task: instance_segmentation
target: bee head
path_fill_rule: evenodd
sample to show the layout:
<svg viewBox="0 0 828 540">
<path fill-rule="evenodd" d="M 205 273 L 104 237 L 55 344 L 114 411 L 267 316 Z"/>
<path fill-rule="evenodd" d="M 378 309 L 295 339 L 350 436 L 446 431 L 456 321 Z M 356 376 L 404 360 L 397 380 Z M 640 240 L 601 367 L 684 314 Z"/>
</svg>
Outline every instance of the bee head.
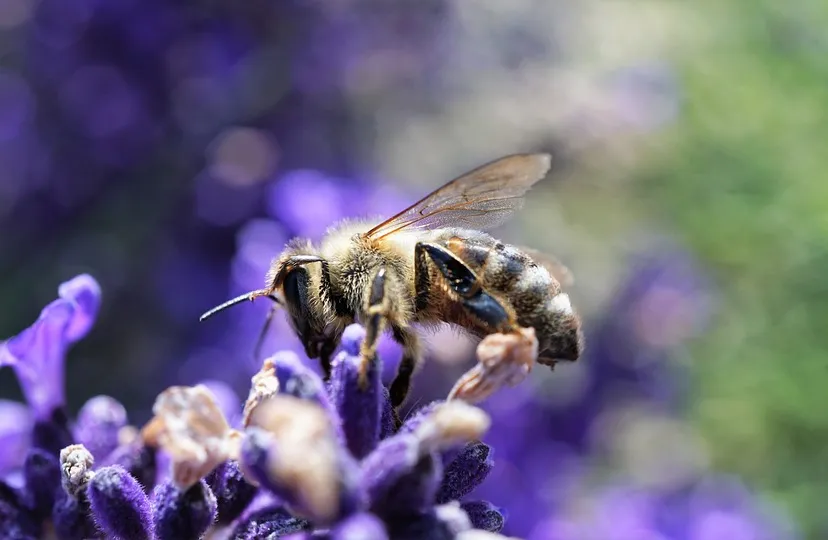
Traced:
<svg viewBox="0 0 828 540">
<path fill-rule="evenodd" d="M 318 255 L 303 253 L 309 251 L 308 246 L 302 245 L 289 245 L 283 254 L 273 262 L 267 275 L 265 288 L 245 293 L 209 310 L 200 317 L 202 321 L 228 308 L 246 301 L 251 301 L 259 297 L 266 297 L 279 304 L 287 311 L 289 322 L 304 346 L 309 358 L 319 358 L 321 345 L 324 340 L 324 320 L 319 310 L 321 303 L 319 296 L 319 287 L 312 287 L 309 269 L 315 263 L 327 264 L 325 260 Z"/>
<path fill-rule="evenodd" d="M 294 331 L 304 345 L 308 358 L 319 358 L 319 350 L 324 337 L 324 320 L 319 310 L 320 303 L 318 287 L 312 287 L 312 266 L 316 264 L 326 264 L 325 260 L 318 255 L 303 253 L 289 247 L 273 264 L 267 278 L 268 288 L 275 291 L 281 289 L 282 303 L 288 315 L 288 319 Z M 306 246 L 302 251 L 308 251 Z"/>
</svg>

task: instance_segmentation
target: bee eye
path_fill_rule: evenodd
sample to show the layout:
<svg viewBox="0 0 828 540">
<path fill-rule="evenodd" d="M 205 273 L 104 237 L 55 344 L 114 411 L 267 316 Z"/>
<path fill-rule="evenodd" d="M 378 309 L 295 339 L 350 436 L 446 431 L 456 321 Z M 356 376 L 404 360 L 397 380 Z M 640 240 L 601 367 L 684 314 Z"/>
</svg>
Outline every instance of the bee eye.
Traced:
<svg viewBox="0 0 828 540">
<path fill-rule="evenodd" d="M 295 329 L 301 338 L 308 335 L 310 328 L 309 318 L 307 312 L 308 300 L 307 296 L 308 278 L 306 271 L 300 268 L 290 271 L 286 276 L 283 283 L 283 291 L 285 302 Z"/>
</svg>

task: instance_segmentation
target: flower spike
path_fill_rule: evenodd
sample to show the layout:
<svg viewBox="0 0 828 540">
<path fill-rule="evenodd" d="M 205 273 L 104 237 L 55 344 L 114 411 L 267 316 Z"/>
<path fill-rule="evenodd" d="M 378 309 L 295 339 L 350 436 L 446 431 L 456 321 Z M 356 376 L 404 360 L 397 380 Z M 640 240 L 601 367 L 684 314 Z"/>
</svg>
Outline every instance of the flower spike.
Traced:
<svg viewBox="0 0 828 540">
<path fill-rule="evenodd" d="M 335 405 L 342 421 L 342 428 L 348 448 L 354 457 L 361 459 L 375 448 L 380 438 L 383 409 L 379 362 L 372 362 L 365 373 L 367 385 L 363 385 L 360 379 L 363 359 L 360 353 L 360 346 L 365 337 L 365 331 L 359 324 L 352 324 L 345 329 L 342 336 L 342 351 L 334 358 L 332 373 L 332 393 Z"/>
<path fill-rule="evenodd" d="M 0 345 L 0 366 L 9 365 L 14 369 L 24 394 L 37 419 L 43 422 L 51 422 L 56 410 L 64 406 L 64 367 L 65 355 L 70 345 L 85 336 L 91 328 L 99 309 L 101 292 L 98 283 L 90 276 L 85 274 L 59 285 L 59 297 L 44 308 L 36 321 L 29 327 Z M 70 442 L 68 435 L 63 442 Z M 60 448 L 48 449 L 57 452 Z"/>
<path fill-rule="evenodd" d="M 151 508 L 149 502 L 140 485 L 126 470 L 118 466 L 112 466 L 99 469 L 88 484 L 87 495 L 95 521 L 101 530 L 112 537 L 140 540 L 150 539 L 152 535 Z"/>
<path fill-rule="evenodd" d="M 215 520 L 217 511 L 217 500 L 205 481 L 201 480 L 193 485 L 181 490 L 175 483 L 170 482 L 157 486 L 154 490 L 152 496 L 154 511 L 154 526 L 156 537 L 160 540 L 199 540 Z"/>
</svg>

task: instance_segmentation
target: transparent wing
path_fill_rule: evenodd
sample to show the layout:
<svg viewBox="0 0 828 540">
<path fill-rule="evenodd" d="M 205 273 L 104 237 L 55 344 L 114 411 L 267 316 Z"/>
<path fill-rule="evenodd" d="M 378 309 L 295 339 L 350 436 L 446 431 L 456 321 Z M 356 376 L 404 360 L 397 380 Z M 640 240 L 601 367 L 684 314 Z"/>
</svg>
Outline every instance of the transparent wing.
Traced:
<svg viewBox="0 0 828 540">
<path fill-rule="evenodd" d="M 535 249 L 523 246 L 516 247 L 531 258 L 534 262 L 543 267 L 564 287 L 570 287 L 574 282 L 574 277 L 569 268 L 564 265 L 561 261 L 552 255 L 539 251 Z"/>
<path fill-rule="evenodd" d="M 431 229 L 449 226 L 460 226 L 482 230 L 498 226 L 508 220 L 512 213 L 523 206 L 524 196 L 530 187 L 546 175 L 550 167 L 551 157 L 547 154 L 517 154 L 504 157 L 473 170 L 449 182 L 406 209 L 368 231 L 365 236 L 376 239 L 382 238 L 402 230 L 419 229 Z"/>
</svg>

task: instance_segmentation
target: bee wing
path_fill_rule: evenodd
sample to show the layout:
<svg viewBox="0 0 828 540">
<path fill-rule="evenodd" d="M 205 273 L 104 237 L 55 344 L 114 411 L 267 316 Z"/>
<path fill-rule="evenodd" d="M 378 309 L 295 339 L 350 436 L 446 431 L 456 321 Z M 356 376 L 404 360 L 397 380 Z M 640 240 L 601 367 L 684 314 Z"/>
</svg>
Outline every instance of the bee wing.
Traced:
<svg viewBox="0 0 828 540">
<path fill-rule="evenodd" d="M 448 226 L 460 226 L 483 230 L 505 223 L 514 211 L 522 207 L 525 194 L 530 187 L 546 175 L 550 167 L 551 157 L 547 154 L 515 154 L 498 159 L 471 171 L 449 182 L 389 219 L 379 224 L 366 233 L 367 237 L 378 239 L 405 229 L 431 229 Z"/>
<path fill-rule="evenodd" d="M 534 262 L 543 267 L 564 287 L 570 287 L 574 282 L 574 277 L 569 268 L 564 265 L 561 261 L 554 256 L 525 246 L 518 246 L 516 247 L 530 257 Z"/>
</svg>

